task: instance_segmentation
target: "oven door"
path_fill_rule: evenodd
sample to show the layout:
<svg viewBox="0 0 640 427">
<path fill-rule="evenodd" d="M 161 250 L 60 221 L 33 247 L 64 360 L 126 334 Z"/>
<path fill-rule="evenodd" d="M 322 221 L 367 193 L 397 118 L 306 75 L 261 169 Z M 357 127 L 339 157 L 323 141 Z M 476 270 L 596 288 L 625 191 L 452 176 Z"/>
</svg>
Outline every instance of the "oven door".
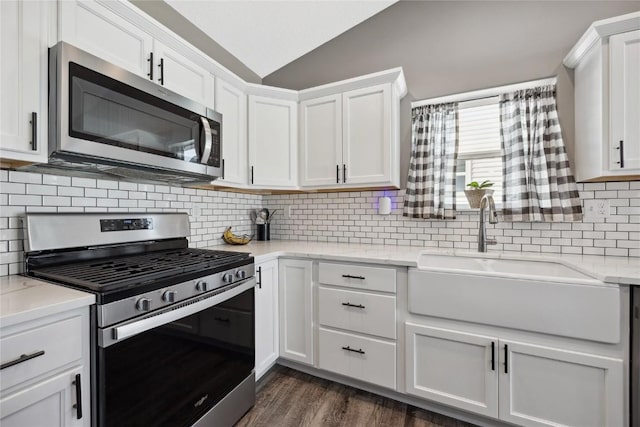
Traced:
<svg viewBox="0 0 640 427">
<path fill-rule="evenodd" d="M 99 333 L 101 345 L 98 349 L 96 365 L 98 426 L 102 427 L 131 426 L 165 426 L 169 427 L 191 426 L 236 387 L 250 376 L 254 368 L 254 293 L 255 279 L 251 278 L 228 290 L 208 297 L 204 296 L 177 304 L 178 308 L 171 308 L 152 313 L 138 320 L 106 329 Z M 117 339 L 103 339 L 106 334 Z"/>
</svg>

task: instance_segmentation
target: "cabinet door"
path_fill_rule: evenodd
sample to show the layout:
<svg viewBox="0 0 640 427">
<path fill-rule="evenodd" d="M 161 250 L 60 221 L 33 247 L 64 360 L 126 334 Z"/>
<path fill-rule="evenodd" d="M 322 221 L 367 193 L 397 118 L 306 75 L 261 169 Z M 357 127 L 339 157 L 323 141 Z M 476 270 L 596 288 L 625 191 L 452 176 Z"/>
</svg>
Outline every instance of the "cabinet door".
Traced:
<svg viewBox="0 0 640 427">
<path fill-rule="evenodd" d="M 204 105 L 211 108 L 214 108 L 214 78 L 209 71 L 189 59 L 177 50 L 176 50 L 156 40 L 154 42 L 154 52 L 156 67 L 154 78 L 156 82 L 173 91 L 179 94 Z M 186 46 L 182 49 L 188 49 Z"/>
<path fill-rule="evenodd" d="M 77 408 L 73 408 L 77 403 L 74 383 L 76 374 L 81 374 L 83 369 L 77 368 L 41 382 L 5 397 L 0 400 L 0 413 L 2 417 L 0 424 L 4 427 L 62 427 L 89 426 L 89 400 L 81 401 L 83 411 L 82 418 L 78 419 Z M 83 387 L 89 386 L 87 381 L 83 381 Z"/>
<path fill-rule="evenodd" d="M 246 132 L 247 124 L 247 97 L 240 89 L 218 78 L 215 82 L 215 110 L 222 114 L 222 139 L 223 161 L 223 177 L 216 182 L 242 185 L 247 183 L 247 165 L 248 161 Z"/>
<path fill-rule="evenodd" d="M 149 60 L 152 49 L 153 40 L 150 35 L 106 7 L 94 1 L 59 1 L 58 5 L 59 11 L 59 31 L 60 39 L 116 65 L 141 76 L 150 77 L 152 65 Z"/>
<path fill-rule="evenodd" d="M 640 173 L 640 30 L 610 36 L 610 43 L 610 168 L 621 172 Z"/>
<path fill-rule="evenodd" d="M 279 261 L 279 295 L 280 357 L 311 365 L 313 364 L 313 302 L 312 261 L 290 260 L 285 259 Z"/>
<path fill-rule="evenodd" d="M 561 425 L 581 427 L 623 426 L 623 364 L 622 360 L 596 356 L 551 348 L 501 340 L 500 345 L 500 418 L 505 421 L 524 426 L 556 426 Z"/>
<path fill-rule="evenodd" d="M 286 187 L 296 187 L 297 159 L 297 102 L 252 95 L 249 98 L 249 121 L 250 183 L 259 186 Z"/>
<path fill-rule="evenodd" d="M 47 54 L 47 4 L 43 2 L 27 1 L 1 1 L 0 6 L 0 88 L 0 156 L 6 159 L 28 161 L 46 161 L 47 151 Z"/>
<path fill-rule="evenodd" d="M 301 186 L 335 185 L 341 183 L 343 178 L 342 155 L 342 96 L 338 94 L 311 100 L 303 101 L 300 105 L 300 144 Z"/>
<path fill-rule="evenodd" d="M 367 184 L 391 182 L 391 163 L 392 159 L 391 142 L 391 84 L 385 84 L 343 93 L 343 112 L 344 116 L 343 133 L 343 162 L 346 167 L 345 184 Z"/>
<path fill-rule="evenodd" d="M 267 261 L 256 266 L 257 276 L 257 284 L 255 290 L 255 355 L 256 359 L 255 363 L 256 379 L 260 378 L 275 362 L 278 357 L 279 348 L 278 347 L 278 260 Z"/>
<path fill-rule="evenodd" d="M 498 340 L 492 337 L 406 323 L 406 387 L 407 393 L 422 397 L 466 410 L 493 417 L 498 416 Z"/>
</svg>

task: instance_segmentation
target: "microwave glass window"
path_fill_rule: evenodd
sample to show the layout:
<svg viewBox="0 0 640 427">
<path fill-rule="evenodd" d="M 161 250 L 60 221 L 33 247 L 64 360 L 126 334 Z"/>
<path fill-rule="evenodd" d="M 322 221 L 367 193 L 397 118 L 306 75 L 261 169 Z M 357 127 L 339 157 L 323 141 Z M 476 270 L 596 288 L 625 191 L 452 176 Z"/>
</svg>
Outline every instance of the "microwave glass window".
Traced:
<svg viewBox="0 0 640 427">
<path fill-rule="evenodd" d="M 201 128 L 199 116 L 174 105 L 168 108 L 169 103 L 75 64 L 70 64 L 70 87 L 71 95 L 69 136 L 90 140 L 101 143 L 183 160 L 189 162 L 199 163 Z"/>
</svg>

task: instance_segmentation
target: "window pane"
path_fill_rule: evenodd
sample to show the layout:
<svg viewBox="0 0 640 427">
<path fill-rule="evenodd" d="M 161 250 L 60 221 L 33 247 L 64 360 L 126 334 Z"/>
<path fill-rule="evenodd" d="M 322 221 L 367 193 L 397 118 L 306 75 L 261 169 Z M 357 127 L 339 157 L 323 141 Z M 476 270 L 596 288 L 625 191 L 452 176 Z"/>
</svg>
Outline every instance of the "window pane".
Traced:
<svg viewBox="0 0 640 427">
<path fill-rule="evenodd" d="M 463 102 L 460 104 L 459 115 L 459 154 L 468 154 L 493 150 L 500 150 L 500 131 L 499 104 L 496 102 L 486 105 L 465 107 Z"/>
</svg>

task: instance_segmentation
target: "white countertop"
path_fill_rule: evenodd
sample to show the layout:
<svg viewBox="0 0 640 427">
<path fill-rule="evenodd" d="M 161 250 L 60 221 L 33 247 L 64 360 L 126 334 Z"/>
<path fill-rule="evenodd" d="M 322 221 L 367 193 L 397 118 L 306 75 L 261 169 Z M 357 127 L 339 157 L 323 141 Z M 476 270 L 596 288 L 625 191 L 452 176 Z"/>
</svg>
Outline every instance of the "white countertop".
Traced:
<svg viewBox="0 0 640 427">
<path fill-rule="evenodd" d="M 484 254 L 466 250 L 460 250 L 417 247 L 315 242 L 274 240 L 266 242 L 253 241 L 247 245 L 237 246 L 229 245 L 212 247 L 211 249 L 220 249 L 252 253 L 257 263 L 283 256 L 291 257 L 394 265 L 398 266 L 417 267 L 417 261 L 420 253 L 426 251 L 431 253 L 454 254 L 471 254 L 482 257 L 539 260 L 558 262 L 606 283 L 640 285 L 640 258 L 585 255 L 546 254 L 490 251 Z"/>
<path fill-rule="evenodd" d="M 14 275 L 0 277 L 0 326 L 4 327 L 73 309 L 91 305 L 95 303 L 95 295 L 52 284 L 25 276 Z"/>
</svg>

